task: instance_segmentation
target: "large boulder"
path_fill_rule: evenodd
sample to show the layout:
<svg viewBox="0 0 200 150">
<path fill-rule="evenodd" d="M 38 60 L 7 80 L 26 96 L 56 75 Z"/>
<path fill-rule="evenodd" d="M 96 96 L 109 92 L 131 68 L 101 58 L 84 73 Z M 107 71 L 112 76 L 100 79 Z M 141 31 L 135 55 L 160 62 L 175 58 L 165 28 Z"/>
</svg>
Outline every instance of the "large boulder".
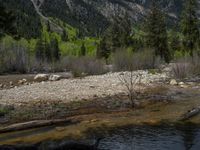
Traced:
<svg viewBox="0 0 200 150">
<path fill-rule="evenodd" d="M 63 77 L 59 75 L 50 75 L 49 77 L 49 81 L 57 81 L 61 79 Z"/>
<path fill-rule="evenodd" d="M 35 81 L 38 82 L 47 81 L 49 79 L 49 75 L 47 74 L 37 74 L 34 78 Z"/>
</svg>

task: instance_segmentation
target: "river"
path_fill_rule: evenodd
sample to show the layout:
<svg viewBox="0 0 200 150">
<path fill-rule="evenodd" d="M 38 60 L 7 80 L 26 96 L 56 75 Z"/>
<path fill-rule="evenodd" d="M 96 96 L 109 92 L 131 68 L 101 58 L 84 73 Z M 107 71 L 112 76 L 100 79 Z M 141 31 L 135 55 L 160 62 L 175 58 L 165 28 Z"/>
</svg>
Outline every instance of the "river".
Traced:
<svg viewBox="0 0 200 150">
<path fill-rule="evenodd" d="M 177 127 L 173 126 L 161 126 L 157 127 L 149 126 L 130 126 L 116 129 L 109 130 L 109 132 L 102 131 L 102 133 L 98 130 L 98 134 L 94 132 L 89 133 L 89 135 L 86 139 L 79 141 L 73 141 L 69 139 L 63 139 L 59 141 L 48 141 L 42 142 L 38 144 L 27 146 L 29 145 L 11 146 L 0 146 L 0 150 L 33 150 L 31 149 L 38 150 L 96 150 L 200 150 L 200 128 L 195 126 L 181 126 Z M 47 130 L 44 132 L 48 132 L 48 128 Z M 101 134 L 105 132 L 107 134 Z M 96 147 L 94 146 L 96 141 Z M 97 139 L 99 139 L 97 144 Z M 49 129 L 52 130 L 53 128 Z M 40 130 L 37 131 L 40 132 Z"/>
</svg>

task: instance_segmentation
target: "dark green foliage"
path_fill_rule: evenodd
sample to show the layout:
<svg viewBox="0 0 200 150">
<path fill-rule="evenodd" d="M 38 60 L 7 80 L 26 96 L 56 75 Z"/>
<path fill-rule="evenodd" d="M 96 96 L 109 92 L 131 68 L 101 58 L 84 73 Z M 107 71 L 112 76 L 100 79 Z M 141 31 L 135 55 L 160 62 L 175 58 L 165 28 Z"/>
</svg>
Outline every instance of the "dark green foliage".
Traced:
<svg viewBox="0 0 200 150">
<path fill-rule="evenodd" d="M 106 30 L 104 29 L 108 26 L 109 22 L 104 16 L 93 7 L 85 2 L 81 0 L 73 0 L 72 3 L 75 4 L 74 10 L 72 12 L 70 9 L 66 4 L 65 0 L 45 0 L 41 8 L 42 13 L 45 14 L 50 17 L 54 18 L 58 18 L 63 21 L 66 22 L 72 26 L 77 28 L 78 29 L 79 29 L 81 35 L 86 36 L 84 35 L 97 36 L 104 31 Z"/>
<path fill-rule="evenodd" d="M 125 48 L 129 46 L 131 42 L 131 34 L 132 30 L 131 27 L 131 23 L 129 19 L 129 17 L 126 13 L 125 15 L 119 14 L 113 18 L 113 21 L 111 25 L 107 30 L 102 39 L 99 45 L 97 52 L 97 56 L 99 57 L 103 57 L 107 59 L 112 52 L 116 52 L 119 49 Z"/>
<path fill-rule="evenodd" d="M 175 51 L 181 51 L 182 49 L 182 45 L 181 40 L 179 36 L 176 32 L 173 31 L 171 34 L 170 42 L 169 47 L 170 45 L 170 49 L 172 56 L 174 55 Z"/>
<path fill-rule="evenodd" d="M 42 27 L 40 17 L 35 10 L 35 9 L 31 1 L 29 0 L 0 0 L 0 4 L 4 6 L 6 10 L 11 10 L 16 17 L 15 24 L 17 31 L 18 36 L 30 39 L 31 38 L 36 38 L 40 36 Z M 8 16 L 3 16 L 6 17 Z"/>
<path fill-rule="evenodd" d="M 51 28 L 50 21 L 47 21 L 47 31 L 50 32 L 51 32 Z"/>
<path fill-rule="evenodd" d="M 110 42 L 106 40 L 106 37 L 103 37 L 101 41 L 100 42 L 100 43 L 97 48 L 97 58 L 105 58 L 107 60 L 109 57 L 111 53 L 111 49 L 108 47 L 109 43 L 107 42 Z"/>
<path fill-rule="evenodd" d="M 35 50 L 35 55 L 37 60 L 41 62 L 44 62 L 45 60 L 45 53 L 47 48 L 47 44 L 46 41 L 41 38 L 37 41 L 37 42 Z"/>
<path fill-rule="evenodd" d="M 1 3 L 0 8 L 0 38 L 4 36 L 6 34 L 11 35 L 15 37 L 16 37 L 17 33 L 17 31 L 14 23 L 16 18 L 15 17 L 13 14 L 13 12 L 6 10 L 4 6 Z"/>
<path fill-rule="evenodd" d="M 118 49 L 123 47 L 127 47 L 130 43 L 131 35 L 132 28 L 131 30 L 131 23 L 127 14 L 123 15 L 121 15 L 119 14 L 113 18 L 113 22 L 109 28 L 108 27 L 107 34 L 108 39 L 110 42 L 110 47 L 112 52 L 114 52 Z"/>
<path fill-rule="evenodd" d="M 147 47 L 148 47 L 155 50 L 155 55 L 158 56 L 159 56 L 167 62 L 171 61 L 170 60 L 170 54 L 168 46 L 167 30 L 166 26 L 165 17 L 164 13 L 161 10 L 159 4 L 160 3 L 155 0 L 153 0 L 151 6 L 151 8 L 146 20 L 145 33 L 146 31 L 146 41 Z"/>
<path fill-rule="evenodd" d="M 81 46 L 80 52 L 80 56 L 85 56 L 86 54 L 86 49 L 84 41 Z"/>
<path fill-rule="evenodd" d="M 63 30 L 62 39 L 63 41 L 67 42 L 69 39 L 68 35 L 65 29 Z"/>
<path fill-rule="evenodd" d="M 60 59 L 60 50 L 58 44 L 58 40 L 54 38 L 53 40 L 52 38 L 49 44 L 45 39 L 40 38 L 37 43 L 36 46 L 35 53 L 36 59 L 40 62 L 46 62 L 50 63 L 59 61 Z"/>
<path fill-rule="evenodd" d="M 56 62 L 60 60 L 60 56 L 61 56 L 59 47 L 58 42 L 59 41 L 55 38 L 51 40 L 50 45 L 50 50 L 52 62 Z"/>
<path fill-rule="evenodd" d="M 198 17 L 197 15 L 198 7 L 198 2 L 195 0 L 185 0 L 185 7 L 182 14 L 181 29 L 181 31 L 184 37 L 183 40 L 184 49 L 188 51 L 189 51 L 190 55 L 193 56 L 194 50 L 198 48 L 200 40 L 199 19 L 198 21 Z"/>
</svg>

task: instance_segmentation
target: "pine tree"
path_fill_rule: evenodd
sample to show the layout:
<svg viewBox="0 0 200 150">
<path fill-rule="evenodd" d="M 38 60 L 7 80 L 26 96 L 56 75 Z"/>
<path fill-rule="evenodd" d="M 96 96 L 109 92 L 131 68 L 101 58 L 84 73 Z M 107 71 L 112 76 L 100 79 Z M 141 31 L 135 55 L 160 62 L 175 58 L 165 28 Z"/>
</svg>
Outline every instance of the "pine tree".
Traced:
<svg viewBox="0 0 200 150">
<path fill-rule="evenodd" d="M 50 21 L 48 21 L 47 24 L 47 31 L 50 32 L 51 32 L 51 28 Z"/>
<path fill-rule="evenodd" d="M 172 54 L 176 51 L 180 51 L 182 48 L 181 44 L 181 40 L 179 36 L 176 32 L 173 31 L 171 34 L 170 45 L 170 49 Z"/>
<path fill-rule="evenodd" d="M 35 49 L 35 55 L 36 59 L 40 62 L 44 62 L 45 58 L 46 45 L 44 40 L 41 38 L 37 41 Z"/>
<path fill-rule="evenodd" d="M 13 13 L 13 12 L 6 10 L 4 6 L 1 5 L 0 8 L 0 38 L 4 36 L 6 34 L 14 36 L 14 38 L 20 38 L 17 35 L 17 30 L 15 26 L 15 17 Z"/>
<path fill-rule="evenodd" d="M 55 37 L 54 39 L 52 39 L 50 43 L 51 51 L 52 61 L 55 62 L 59 61 L 60 59 L 61 54 L 60 51 L 58 41 Z"/>
<path fill-rule="evenodd" d="M 111 49 L 109 48 L 107 43 L 108 41 L 107 42 L 106 37 L 103 37 L 101 41 L 100 42 L 100 43 L 97 48 L 97 58 L 105 58 L 107 60 L 109 57 L 111 53 Z"/>
<path fill-rule="evenodd" d="M 113 21 L 111 25 L 108 29 L 107 31 L 107 35 L 108 39 L 110 42 L 111 51 L 114 52 L 117 50 L 117 49 L 126 47 L 130 44 L 131 34 L 132 29 L 131 28 L 131 22 L 127 13 L 123 14 L 125 15 L 119 15 L 121 14 L 116 15 L 113 19 Z"/>
<path fill-rule="evenodd" d="M 83 41 L 80 51 L 80 56 L 85 56 L 86 54 L 86 50 L 85 43 Z"/>
<path fill-rule="evenodd" d="M 199 22 L 197 14 L 198 8 L 198 4 L 196 0 L 185 0 L 185 7 L 182 13 L 181 27 L 181 31 L 184 37 L 183 41 L 184 49 L 188 51 L 189 51 L 190 55 L 193 56 L 194 50 L 198 48 L 199 45 L 200 37 Z"/>
<path fill-rule="evenodd" d="M 108 59 L 109 55 L 119 49 L 123 49 L 129 46 L 131 39 L 131 33 L 132 29 L 131 26 L 131 22 L 127 13 L 124 15 L 115 15 L 117 16 L 113 17 L 113 20 L 110 26 L 106 31 L 101 40 L 97 50 L 97 56 L 100 58 L 105 57 L 103 58 Z"/>
<path fill-rule="evenodd" d="M 51 43 L 47 43 L 46 39 L 45 41 L 45 47 L 44 52 L 45 50 L 45 56 L 44 57 L 46 58 L 44 58 L 46 62 L 51 63 L 53 61 L 52 52 L 51 53 L 53 46 L 52 48 L 52 43 L 50 42 Z"/>
<path fill-rule="evenodd" d="M 170 60 L 170 54 L 168 46 L 167 30 L 166 27 L 165 16 L 161 9 L 160 8 L 159 3 L 157 0 L 153 0 L 152 2 L 150 11 L 147 17 L 146 24 L 146 43 L 148 47 L 154 49 L 155 51 L 155 55 L 158 56 L 159 56 L 167 62 L 171 61 Z"/>
<path fill-rule="evenodd" d="M 64 28 L 62 35 L 62 40 L 66 42 L 68 41 L 68 36 L 66 30 Z"/>
</svg>

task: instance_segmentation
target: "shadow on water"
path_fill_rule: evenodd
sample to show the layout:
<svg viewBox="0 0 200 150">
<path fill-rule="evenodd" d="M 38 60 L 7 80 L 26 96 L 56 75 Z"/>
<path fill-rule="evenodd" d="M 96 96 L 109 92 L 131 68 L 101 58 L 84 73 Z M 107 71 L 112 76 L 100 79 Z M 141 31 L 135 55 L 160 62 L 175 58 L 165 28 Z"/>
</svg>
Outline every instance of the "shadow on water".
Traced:
<svg viewBox="0 0 200 150">
<path fill-rule="evenodd" d="M 121 128 L 113 129 L 106 131 L 100 129 L 89 132 L 87 137 L 85 140 L 77 141 L 73 141 L 65 139 L 58 141 L 48 141 L 44 142 L 34 145 L 23 145 L 14 147 L 8 146 L 0 147 L 0 150 L 200 150 L 200 127 L 192 126 L 178 126 L 174 127 L 168 126 L 161 126 L 157 127 L 147 126 L 130 126 Z"/>
</svg>

